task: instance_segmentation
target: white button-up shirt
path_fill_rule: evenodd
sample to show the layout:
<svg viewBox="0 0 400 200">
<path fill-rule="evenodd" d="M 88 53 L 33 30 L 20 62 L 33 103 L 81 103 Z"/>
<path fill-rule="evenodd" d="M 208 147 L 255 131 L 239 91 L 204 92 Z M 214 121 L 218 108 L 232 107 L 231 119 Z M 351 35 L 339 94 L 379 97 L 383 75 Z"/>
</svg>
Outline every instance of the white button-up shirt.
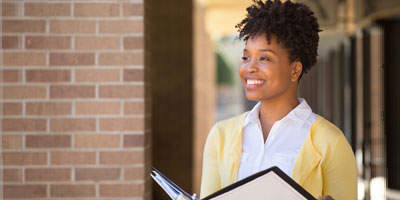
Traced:
<svg viewBox="0 0 400 200">
<path fill-rule="evenodd" d="M 249 112 L 244 121 L 243 141 L 242 154 L 238 175 L 238 181 L 260 171 L 276 165 L 290 177 L 292 172 L 297 155 L 309 133 L 311 125 L 317 117 L 312 111 L 311 109 L 304 99 L 299 98 L 299 105 L 296 107 L 280 120 L 274 123 L 265 142 L 265 144 L 259 118 L 260 102 Z"/>
</svg>

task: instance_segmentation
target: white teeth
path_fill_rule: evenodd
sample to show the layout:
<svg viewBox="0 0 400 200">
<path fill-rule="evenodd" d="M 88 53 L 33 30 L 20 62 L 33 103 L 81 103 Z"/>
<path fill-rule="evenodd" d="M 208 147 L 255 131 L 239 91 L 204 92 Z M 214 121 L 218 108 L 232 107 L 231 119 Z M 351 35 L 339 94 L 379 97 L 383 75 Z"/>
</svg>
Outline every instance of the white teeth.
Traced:
<svg viewBox="0 0 400 200">
<path fill-rule="evenodd" d="M 265 82 L 262 80 L 247 80 L 247 84 L 253 85 L 256 84 L 261 84 Z"/>
</svg>

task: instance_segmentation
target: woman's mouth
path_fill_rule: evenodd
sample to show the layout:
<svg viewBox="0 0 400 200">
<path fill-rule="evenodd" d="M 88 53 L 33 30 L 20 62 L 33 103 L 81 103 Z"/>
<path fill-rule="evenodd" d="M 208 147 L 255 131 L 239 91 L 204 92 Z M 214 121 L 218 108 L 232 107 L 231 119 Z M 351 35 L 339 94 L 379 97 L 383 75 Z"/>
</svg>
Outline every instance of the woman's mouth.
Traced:
<svg viewBox="0 0 400 200">
<path fill-rule="evenodd" d="M 265 80 L 257 79 L 246 79 L 246 89 L 255 89 L 262 86 L 265 82 Z"/>
</svg>

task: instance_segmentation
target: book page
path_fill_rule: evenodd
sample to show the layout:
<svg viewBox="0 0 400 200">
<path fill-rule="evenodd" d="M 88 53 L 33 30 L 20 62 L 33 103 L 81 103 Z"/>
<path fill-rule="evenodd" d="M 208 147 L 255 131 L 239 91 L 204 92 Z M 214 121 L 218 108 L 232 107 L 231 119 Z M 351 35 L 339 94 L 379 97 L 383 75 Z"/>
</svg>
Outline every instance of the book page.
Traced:
<svg viewBox="0 0 400 200">
<path fill-rule="evenodd" d="M 273 171 L 252 181 L 238 187 L 230 191 L 213 198 L 210 200 L 241 200 L 245 199 L 270 200 L 278 199 L 281 200 L 308 200 L 304 197 L 293 188 L 276 174 Z"/>
</svg>

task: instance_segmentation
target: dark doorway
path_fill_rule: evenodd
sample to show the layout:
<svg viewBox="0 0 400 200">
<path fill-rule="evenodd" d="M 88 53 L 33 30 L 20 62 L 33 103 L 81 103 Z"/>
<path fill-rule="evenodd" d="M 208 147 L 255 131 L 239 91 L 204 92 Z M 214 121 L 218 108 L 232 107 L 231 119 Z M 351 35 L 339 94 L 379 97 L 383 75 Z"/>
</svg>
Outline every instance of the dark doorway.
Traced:
<svg viewBox="0 0 400 200">
<path fill-rule="evenodd" d="M 163 1 L 150 0 L 145 2 L 145 64 L 147 75 L 147 82 L 150 87 L 145 89 L 151 100 L 151 122 L 148 126 L 151 130 L 152 137 L 151 141 L 152 157 L 151 164 L 167 176 L 184 190 L 190 193 L 192 188 L 193 122 L 193 78 L 193 56 L 192 9 L 192 1 L 173 0 Z M 170 199 L 165 193 L 157 184 L 153 182 L 152 186 L 153 194 L 153 199 L 161 200 L 164 199 Z"/>
<path fill-rule="evenodd" d="M 400 37 L 399 39 L 400 31 L 400 19 L 396 20 L 387 20 L 381 23 L 383 24 L 385 36 L 384 34 L 384 50 L 385 54 L 384 59 L 384 78 L 385 90 L 384 94 L 385 104 L 384 121 L 386 141 L 387 176 L 387 185 L 389 189 L 400 190 L 400 161 L 399 157 L 400 153 L 400 111 L 400 69 Z"/>
</svg>

